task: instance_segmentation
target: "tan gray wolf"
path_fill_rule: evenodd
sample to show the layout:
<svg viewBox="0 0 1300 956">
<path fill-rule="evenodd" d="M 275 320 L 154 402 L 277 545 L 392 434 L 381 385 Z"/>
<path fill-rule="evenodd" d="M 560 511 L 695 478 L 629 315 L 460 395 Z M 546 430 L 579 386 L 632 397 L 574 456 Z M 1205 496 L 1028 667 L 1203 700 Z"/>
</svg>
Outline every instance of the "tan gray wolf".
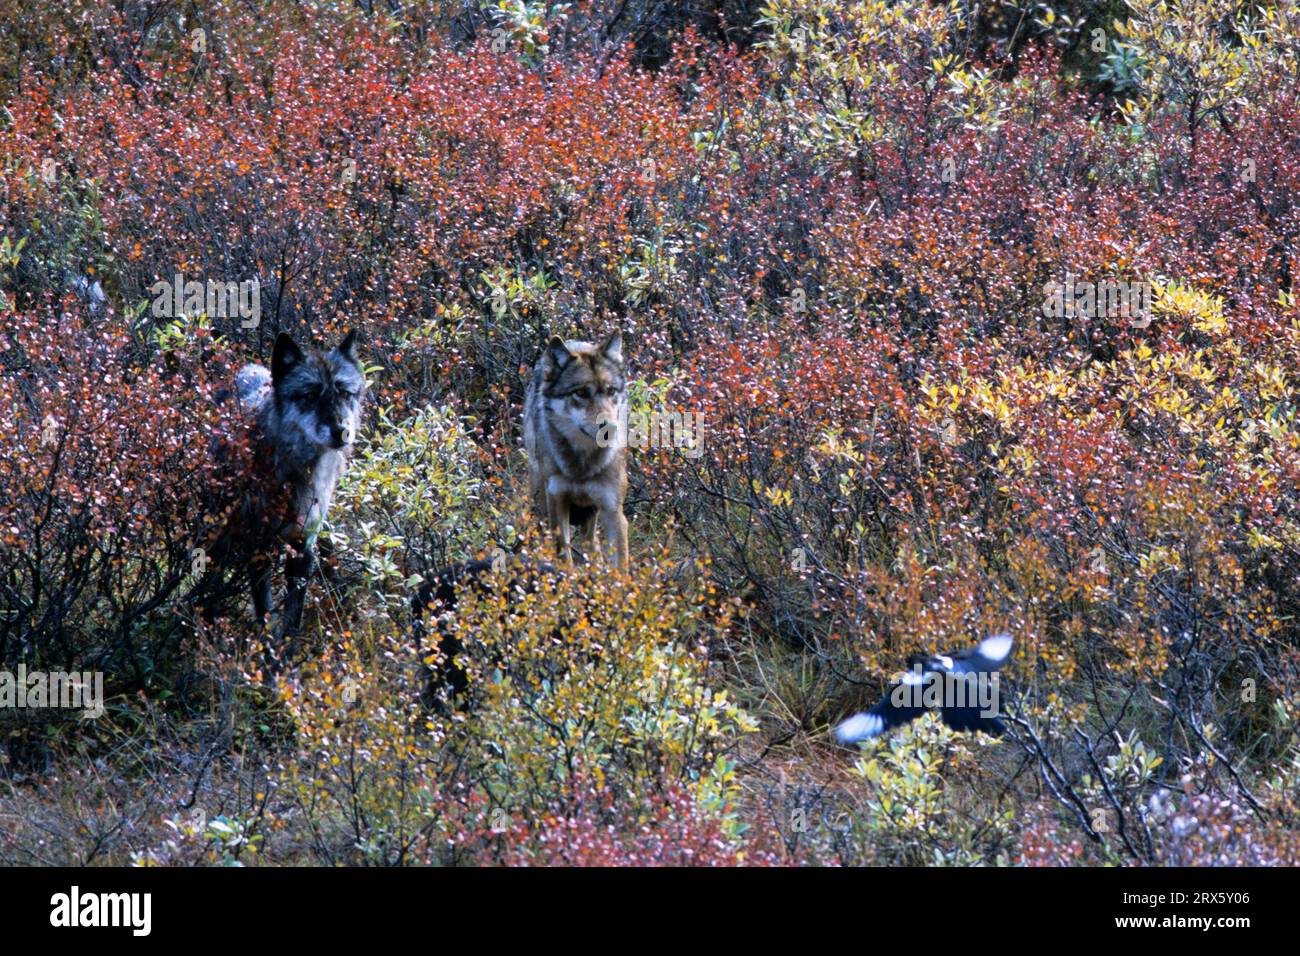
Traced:
<svg viewBox="0 0 1300 956">
<path fill-rule="evenodd" d="M 286 595 L 278 631 L 279 636 L 296 634 L 300 626 L 308 579 L 317 566 L 316 541 L 359 429 L 362 406 L 366 391 L 365 378 L 355 353 L 356 333 L 353 329 L 332 350 L 302 350 L 287 333 L 279 334 L 274 345 L 270 370 L 258 364 L 245 365 L 236 375 L 236 396 L 255 433 L 260 482 L 278 486 L 286 493 L 287 501 L 272 493 L 262 495 L 262 513 L 245 516 L 267 534 L 255 533 L 255 537 L 287 541 L 297 553 L 285 562 Z M 249 563 L 249 575 L 255 611 L 262 621 L 271 609 L 271 578 L 278 550 L 262 549 Z M 264 502 L 279 501 L 275 507 Z"/>
<path fill-rule="evenodd" d="M 615 332 L 601 345 L 553 336 L 536 365 L 526 392 L 524 412 L 524 441 L 529 463 L 530 491 L 538 517 L 544 516 L 557 537 L 564 559 L 572 561 L 571 528 L 589 531 L 594 546 L 598 525 L 608 557 L 616 567 L 627 567 L 628 533 L 622 506 L 626 492 L 626 445 L 627 395 L 621 335 Z"/>
<path fill-rule="evenodd" d="M 958 731 L 982 731 L 998 737 L 1007 729 L 997 717 L 998 701 L 997 671 L 1009 659 L 1013 646 L 1012 636 L 1004 633 L 987 637 L 975 647 L 944 655 L 912 654 L 909 659 L 909 670 L 897 681 L 891 684 L 884 697 L 871 709 L 846 719 L 835 728 L 834 735 L 841 743 L 852 744 L 871 738 L 916 719 L 930 709 L 938 709 L 945 724 Z"/>
</svg>

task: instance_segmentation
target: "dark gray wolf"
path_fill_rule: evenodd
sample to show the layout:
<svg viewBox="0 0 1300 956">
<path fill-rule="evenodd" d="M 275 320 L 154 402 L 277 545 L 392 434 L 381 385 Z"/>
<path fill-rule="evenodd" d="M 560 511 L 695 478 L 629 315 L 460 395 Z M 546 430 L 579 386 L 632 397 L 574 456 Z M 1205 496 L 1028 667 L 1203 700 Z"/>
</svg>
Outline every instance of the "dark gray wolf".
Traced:
<svg viewBox="0 0 1300 956">
<path fill-rule="evenodd" d="M 300 627 L 308 578 L 317 566 L 316 538 L 327 516 L 340 477 L 357 435 L 366 387 L 363 373 L 355 353 L 356 332 L 351 330 L 333 350 L 304 352 L 287 333 L 280 333 L 274 345 L 270 369 L 254 364 L 244 366 L 236 376 L 236 395 L 255 432 L 259 480 L 281 487 L 284 496 L 266 495 L 262 502 L 277 502 L 248 517 L 268 534 L 255 536 L 287 541 L 296 553 L 286 561 L 286 596 L 277 633 L 281 636 L 296 634 Z M 271 580 L 276 551 L 262 548 L 248 565 L 253 601 L 259 620 L 264 620 L 271 607 Z"/>
<path fill-rule="evenodd" d="M 572 561 L 571 527 L 589 532 L 594 545 L 598 524 L 609 559 L 618 567 L 627 566 L 628 532 L 622 506 L 626 492 L 626 442 L 627 398 L 621 336 L 616 332 L 600 346 L 552 337 L 536 367 L 526 392 L 524 415 L 524 440 L 529 462 L 530 489 L 537 515 L 544 516 L 556 536 L 565 559 Z"/>
</svg>

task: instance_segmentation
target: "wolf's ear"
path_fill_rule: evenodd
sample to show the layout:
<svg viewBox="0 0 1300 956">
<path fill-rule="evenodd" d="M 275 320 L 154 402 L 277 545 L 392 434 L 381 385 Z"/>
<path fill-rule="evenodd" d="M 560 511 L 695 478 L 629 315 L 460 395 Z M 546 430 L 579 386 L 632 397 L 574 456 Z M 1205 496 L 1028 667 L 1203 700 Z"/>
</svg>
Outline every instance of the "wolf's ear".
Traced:
<svg viewBox="0 0 1300 956">
<path fill-rule="evenodd" d="M 621 363 L 623 359 L 622 352 L 622 339 L 621 332 L 616 331 L 608 338 L 602 347 L 602 354 L 606 357 L 615 362 Z"/>
<path fill-rule="evenodd" d="M 547 373 L 562 370 L 573 357 L 562 339 L 557 335 L 551 337 L 544 354 L 544 368 Z"/>
<path fill-rule="evenodd" d="M 273 350 L 271 368 L 273 382 L 278 383 L 298 364 L 304 360 L 304 354 L 288 333 L 282 332 L 277 337 Z"/>
<path fill-rule="evenodd" d="M 355 348 L 357 337 L 357 331 L 354 329 L 348 331 L 336 348 L 339 353 L 350 361 L 356 362 Z"/>
</svg>

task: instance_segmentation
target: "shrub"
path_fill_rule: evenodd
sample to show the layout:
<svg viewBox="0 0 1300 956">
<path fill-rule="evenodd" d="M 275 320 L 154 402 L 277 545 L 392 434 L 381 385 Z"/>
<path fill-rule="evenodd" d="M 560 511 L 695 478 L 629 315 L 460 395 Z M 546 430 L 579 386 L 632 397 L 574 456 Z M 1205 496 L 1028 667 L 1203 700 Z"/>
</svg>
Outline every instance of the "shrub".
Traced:
<svg viewBox="0 0 1300 956">
<path fill-rule="evenodd" d="M 112 323 L 97 324 L 83 315 L 68 312 L 52 323 L 21 312 L 0 336 L 0 403 L 12 411 L 0 421 L 0 440 L 8 450 L 0 464 L 0 666 L 11 672 L 19 663 L 34 671 L 103 671 L 109 693 L 134 690 L 173 679 L 192 617 L 191 594 L 208 568 L 213 547 L 247 479 L 241 423 L 233 409 L 216 401 L 215 392 L 227 383 L 230 366 L 223 348 L 201 337 L 168 354 L 141 358 L 135 342 Z M 17 712 L 25 721 L 55 719 L 57 710 Z M 231 593 L 210 588 L 206 599 L 214 609 Z M 232 440 L 224 460 L 213 454 L 214 443 L 223 437 Z"/>
<path fill-rule="evenodd" d="M 455 416 L 450 409 L 429 406 L 400 422 L 393 422 L 388 409 L 380 409 L 372 426 L 363 434 L 337 492 L 338 516 L 329 535 L 337 547 L 361 563 L 367 580 L 379 598 L 400 613 L 409 602 L 409 590 L 426 572 L 452 564 L 451 555 L 484 550 L 492 539 L 488 532 L 497 521 L 506 521 L 487 492 L 486 459 L 471 435 L 472 424 Z M 508 523 L 496 540 L 506 540 L 510 534 Z"/>
<path fill-rule="evenodd" d="M 926 717 L 884 741 L 868 744 L 853 771 L 874 788 L 858 818 L 858 831 L 867 844 L 869 860 L 886 865 L 976 865 L 1003 861 L 1015 837 L 1017 820 L 1014 806 L 983 806 L 964 782 L 967 775 L 980 773 L 979 751 L 988 749 L 986 737 L 965 738 L 947 727 L 935 716 Z"/>
<path fill-rule="evenodd" d="M 469 674 L 471 698 L 445 713 L 421 711 L 422 661 L 410 638 L 389 632 L 345 633 L 327 648 L 318 662 L 281 685 L 285 705 L 299 731 L 298 756 L 285 764 L 280 781 L 292 794 L 321 859 L 390 863 L 452 861 L 464 855 L 458 835 L 475 820 L 522 821 L 530 828 L 590 785 L 640 799 L 671 783 L 686 786 L 701 800 L 726 798 L 728 767 L 719 758 L 736 733 L 753 728 L 748 717 L 709 682 L 701 644 L 726 628 L 727 610 L 703 590 L 678 591 L 662 568 L 649 564 L 628 577 L 587 568 L 556 577 L 518 567 L 482 595 L 466 588 L 446 629 L 464 647 L 457 662 Z M 424 661 L 437 667 L 441 653 L 435 648 Z"/>
</svg>

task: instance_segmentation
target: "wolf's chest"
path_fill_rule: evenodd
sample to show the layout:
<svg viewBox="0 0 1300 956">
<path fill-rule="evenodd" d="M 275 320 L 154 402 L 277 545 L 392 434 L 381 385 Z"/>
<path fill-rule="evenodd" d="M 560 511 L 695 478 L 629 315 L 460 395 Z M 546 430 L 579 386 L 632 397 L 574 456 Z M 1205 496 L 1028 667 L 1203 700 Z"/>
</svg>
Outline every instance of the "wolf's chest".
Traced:
<svg viewBox="0 0 1300 956">
<path fill-rule="evenodd" d="M 554 474 L 547 480 L 547 491 L 550 496 L 566 498 L 571 505 L 584 506 L 605 509 L 613 509 L 617 504 L 617 490 L 607 481 L 574 481 L 566 478 L 562 475 Z"/>
</svg>

